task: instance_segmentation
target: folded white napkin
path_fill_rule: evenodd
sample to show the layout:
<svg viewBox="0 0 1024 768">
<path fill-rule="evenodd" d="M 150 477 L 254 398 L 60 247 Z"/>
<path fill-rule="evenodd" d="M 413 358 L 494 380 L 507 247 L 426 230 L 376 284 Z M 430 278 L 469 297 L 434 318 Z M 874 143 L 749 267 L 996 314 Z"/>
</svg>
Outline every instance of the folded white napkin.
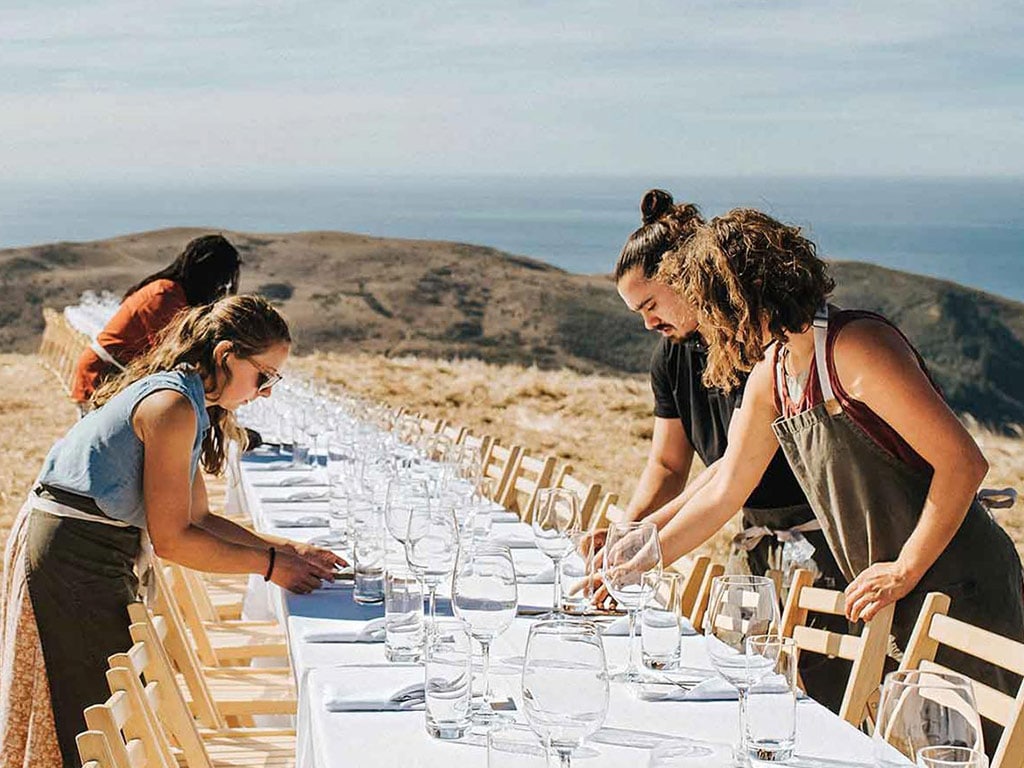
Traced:
<svg viewBox="0 0 1024 768">
<path fill-rule="evenodd" d="M 550 611 L 553 603 L 553 587 L 549 584 L 520 584 L 518 591 L 518 609 L 520 613 L 531 614 L 544 611 Z"/>
<path fill-rule="evenodd" d="M 369 643 L 384 642 L 384 617 L 367 620 L 322 619 L 302 617 L 302 623 L 293 622 L 292 626 L 301 641 L 309 643 Z"/>
<path fill-rule="evenodd" d="M 310 472 L 314 469 L 310 466 L 295 466 L 290 460 L 284 459 L 280 461 L 266 462 L 246 462 L 243 458 L 243 463 L 246 473 L 251 472 L 279 472 L 283 471 Z"/>
<path fill-rule="evenodd" d="M 622 616 L 610 623 L 603 629 L 602 634 L 606 636 L 628 636 L 629 632 L 629 627 L 628 616 Z M 698 634 L 687 617 L 681 618 L 681 636 L 690 636 Z M 637 634 L 641 631 L 640 624 L 638 618 Z"/>
<path fill-rule="evenodd" d="M 296 502 L 319 501 L 329 499 L 329 492 L 326 487 L 295 490 L 281 494 L 260 494 L 262 503 L 287 503 Z"/>
<path fill-rule="evenodd" d="M 310 472 L 287 472 L 283 472 L 262 475 L 251 480 L 251 486 L 256 487 L 283 487 L 306 486 L 321 486 L 325 488 L 328 484 L 327 479 L 318 473 Z"/>
<path fill-rule="evenodd" d="M 554 568 L 553 563 L 549 563 L 539 570 L 531 573 L 522 573 L 517 570 L 517 581 L 522 584 L 553 584 L 554 580 Z"/>
<path fill-rule="evenodd" d="M 498 509 L 490 510 L 484 510 L 483 513 L 488 514 L 492 522 L 496 524 L 501 523 L 515 523 L 520 522 L 520 517 L 515 513 L 499 507 Z"/>
<path fill-rule="evenodd" d="M 323 685 L 323 705 L 330 712 L 385 711 L 405 711 L 424 708 L 424 675 L 421 667 L 367 667 L 355 668 L 341 680 L 336 679 Z"/>
<path fill-rule="evenodd" d="M 532 548 L 536 547 L 532 529 L 524 524 L 518 523 L 503 523 L 494 525 L 489 538 L 491 542 L 512 548 Z"/>
<path fill-rule="evenodd" d="M 646 701 L 702 701 L 706 702 L 721 701 L 738 701 L 738 690 L 723 678 L 715 676 L 694 685 L 688 690 L 670 683 L 642 683 L 638 685 L 638 697 Z M 798 690 L 797 699 L 807 698 L 805 694 Z"/>
<path fill-rule="evenodd" d="M 308 528 L 329 527 L 329 518 L 325 515 L 305 515 L 297 517 L 282 515 L 273 515 L 270 519 L 273 526 L 280 528 Z"/>
</svg>

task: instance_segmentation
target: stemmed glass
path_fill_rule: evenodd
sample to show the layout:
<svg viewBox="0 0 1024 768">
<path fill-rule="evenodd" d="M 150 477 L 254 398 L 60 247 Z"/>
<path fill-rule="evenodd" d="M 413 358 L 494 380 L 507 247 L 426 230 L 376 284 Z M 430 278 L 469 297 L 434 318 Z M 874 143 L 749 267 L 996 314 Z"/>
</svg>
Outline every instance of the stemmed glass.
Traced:
<svg viewBox="0 0 1024 768">
<path fill-rule="evenodd" d="M 975 699 L 973 684 L 967 677 L 951 672 L 904 670 L 888 674 L 883 685 L 874 737 L 876 763 L 880 766 L 906 765 L 906 759 L 917 760 L 922 749 L 929 746 L 965 746 L 984 753 L 982 726 Z"/>
<path fill-rule="evenodd" d="M 708 655 L 716 671 L 738 690 L 739 710 L 739 743 L 734 755 L 735 765 L 749 766 L 746 741 L 746 715 L 748 692 L 752 684 L 747 643 L 747 639 L 776 631 L 779 624 L 779 609 L 774 584 L 770 578 L 761 576 L 734 576 L 719 576 L 713 580 L 705 626 Z"/>
<path fill-rule="evenodd" d="M 455 615 L 469 625 L 471 636 L 480 643 L 482 652 L 483 702 L 474 713 L 474 722 L 481 724 L 491 723 L 500 717 L 490 705 L 493 698 L 489 675 L 491 642 L 513 624 L 518 604 L 517 581 L 511 553 L 507 547 L 491 545 L 460 548 L 454 574 L 452 589 L 452 604 Z"/>
<path fill-rule="evenodd" d="M 575 620 L 538 621 L 531 627 L 526 648 L 522 679 L 522 694 L 526 719 L 532 729 L 543 741 L 547 749 L 557 754 L 563 768 L 570 767 L 572 754 L 586 738 L 596 732 L 604 722 L 609 704 L 609 682 L 603 645 L 597 628 L 593 623 Z"/>
<path fill-rule="evenodd" d="M 407 534 L 404 542 L 406 558 L 411 570 L 426 585 L 429 595 L 429 616 L 428 631 L 432 631 L 435 624 L 436 591 L 440 583 L 451 576 L 458 547 L 458 526 L 452 510 L 425 505 L 414 509 L 410 512 Z"/>
<path fill-rule="evenodd" d="M 984 752 L 967 747 L 942 745 L 924 747 L 918 751 L 917 765 L 921 768 L 988 768 L 989 762 Z"/>
<path fill-rule="evenodd" d="M 563 618 L 562 605 L 562 591 L 560 561 L 573 550 L 572 534 L 579 532 L 581 525 L 578 497 L 572 490 L 559 488 L 546 488 L 538 491 L 532 518 L 532 527 L 537 547 L 554 562 L 553 611 L 544 618 Z"/>
<path fill-rule="evenodd" d="M 612 676 L 615 681 L 638 682 L 643 678 L 639 666 L 638 640 L 636 631 L 638 615 L 653 593 L 662 570 L 662 558 L 657 528 L 652 522 L 616 522 L 610 524 L 603 553 L 602 578 L 608 591 L 615 600 L 627 610 L 629 626 L 629 656 L 626 668 Z"/>
</svg>

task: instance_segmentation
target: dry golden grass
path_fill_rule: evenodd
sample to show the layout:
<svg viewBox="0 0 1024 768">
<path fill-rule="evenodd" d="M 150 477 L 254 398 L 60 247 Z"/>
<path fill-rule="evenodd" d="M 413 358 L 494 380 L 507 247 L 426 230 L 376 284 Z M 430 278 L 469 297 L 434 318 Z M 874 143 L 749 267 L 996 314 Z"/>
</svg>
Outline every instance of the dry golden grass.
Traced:
<svg viewBox="0 0 1024 768">
<path fill-rule="evenodd" d="M 618 492 L 621 505 L 627 502 L 645 461 L 653 421 L 650 388 L 646 377 L 580 375 L 569 371 L 546 371 L 514 365 L 498 366 L 474 360 L 452 361 L 367 355 L 320 354 L 293 359 L 289 367 L 346 388 L 356 394 L 462 425 L 479 434 L 491 434 L 505 444 L 519 443 L 536 455 L 553 455 L 572 465 L 579 479 L 600 483 L 605 491 Z M 76 413 L 54 379 L 32 355 L 0 354 L 0 451 L 0 533 L 4 534 L 36 475 L 48 448 L 74 421 Z M 992 466 L 985 484 L 992 487 L 1013 486 L 1024 490 L 1024 438 L 1001 436 L 976 428 L 972 429 Z M 1024 505 L 996 514 L 1024 554 Z M 727 551 L 728 531 L 713 541 L 709 549 L 719 555 Z"/>
</svg>

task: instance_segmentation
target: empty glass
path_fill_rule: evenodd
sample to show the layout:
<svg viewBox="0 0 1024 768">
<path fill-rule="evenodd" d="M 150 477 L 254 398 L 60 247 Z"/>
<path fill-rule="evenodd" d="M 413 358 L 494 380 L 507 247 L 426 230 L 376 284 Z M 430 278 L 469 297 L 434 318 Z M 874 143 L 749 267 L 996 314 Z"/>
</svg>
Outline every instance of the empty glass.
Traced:
<svg viewBox="0 0 1024 768">
<path fill-rule="evenodd" d="M 594 591 L 590 575 L 592 571 L 594 550 L 594 541 L 592 536 L 583 530 L 570 536 L 572 546 L 569 552 L 560 562 L 562 586 L 562 610 L 566 613 L 572 615 L 582 614 L 591 608 Z"/>
<path fill-rule="evenodd" d="M 746 642 L 749 688 L 747 694 L 746 741 L 749 759 L 760 762 L 777 762 L 789 760 L 794 752 L 796 724 L 797 682 L 797 648 L 793 639 L 771 634 L 749 637 Z"/>
<path fill-rule="evenodd" d="M 527 643 L 522 678 L 522 695 L 527 722 L 553 753 L 557 755 L 563 768 L 570 766 L 573 752 L 604 723 L 609 703 L 609 684 L 603 647 L 597 627 L 591 622 L 572 620 L 539 621 L 531 627 Z"/>
<path fill-rule="evenodd" d="M 906 759 L 917 761 L 919 751 L 928 746 L 963 746 L 984 752 L 981 722 L 976 705 L 972 683 L 967 677 L 953 673 L 907 670 L 887 674 L 883 685 L 874 737 L 876 763 L 881 766 L 906 765 Z"/>
<path fill-rule="evenodd" d="M 615 522 L 610 524 L 603 553 L 602 579 L 612 597 L 627 610 L 629 625 L 629 658 L 625 669 L 613 674 L 613 680 L 628 682 L 638 682 L 642 679 L 638 657 L 637 616 L 652 594 L 663 566 L 657 528 L 652 522 L 626 522 Z"/>
<path fill-rule="evenodd" d="M 532 527 L 537 547 L 554 562 L 553 610 L 550 616 L 556 618 L 562 618 L 562 595 L 560 562 L 572 549 L 571 534 L 579 532 L 581 525 L 578 496 L 570 490 L 559 488 L 546 488 L 538 491 L 532 515 Z"/>
<path fill-rule="evenodd" d="M 451 619 L 435 623 L 433 633 L 427 638 L 425 661 L 425 687 L 426 727 L 431 736 L 442 739 L 457 739 L 465 735 L 471 724 L 470 710 L 471 694 L 472 647 L 468 629 L 464 622 Z"/>
<path fill-rule="evenodd" d="M 384 599 L 385 542 L 382 515 L 371 507 L 367 515 L 356 522 L 353 547 L 354 553 L 354 587 L 353 598 L 356 602 L 366 604 L 379 603 Z"/>
<path fill-rule="evenodd" d="M 988 768 L 989 764 L 987 756 L 982 752 L 978 750 L 960 746 L 927 746 L 918 751 L 917 765 L 921 768 Z"/>
<path fill-rule="evenodd" d="M 412 573 L 388 572 L 385 577 L 384 597 L 385 601 L 385 655 L 388 660 L 394 662 L 418 662 L 422 657 L 424 634 L 423 591 L 419 581 Z"/>
<path fill-rule="evenodd" d="M 660 670 L 675 666 L 679 663 L 681 644 L 681 629 L 680 600 L 683 578 L 681 574 L 673 571 L 665 571 L 650 577 L 653 589 L 641 612 L 641 638 L 642 658 L 644 666 Z"/>
<path fill-rule="evenodd" d="M 461 548 L 455 571 L 452 589 L 452 604 L 455 614 L 468 624 L 471 636 L 480 643 L 482 651 L 483 702 L 474 713 L 474 722 L 488 723 L 499 717 L 490 705 L 493 698 L 489 674 L 491 641 L 510 626 L 515 617 L 518 603 L 516 575 L 510 550 L 506 547 L 491 545 L 479 545 L 471 549 Z"/>
<path fill-rule="evenodd" d="M 739 709 L 739 743 L 735 755 L 735 764 L 742 766 L 749 765 L 746 746 L 746 722 L 747 694 L 750 684 L 746 642 L 748 638 L 768 634 L 779 624 L 779 610 L 774 584 L 770 578 L 757 576 L 720 576 L 713 579 L 705 625 L 708 655 L 716 671 L 738 689 Z"/>
<path fill-rule="evenodd" d="M 408 530 L 404 544 L 407 562 L 412 570 L 425 583 L 429 596 L 429 615 L 428 632 L 432 631 L 436 614 L 436 594 L 438 586 L 451 576 L 458 547 L 458 532 L 456 520 L 451 510 L 416 507 L 410 513 Z"/>
</svg>

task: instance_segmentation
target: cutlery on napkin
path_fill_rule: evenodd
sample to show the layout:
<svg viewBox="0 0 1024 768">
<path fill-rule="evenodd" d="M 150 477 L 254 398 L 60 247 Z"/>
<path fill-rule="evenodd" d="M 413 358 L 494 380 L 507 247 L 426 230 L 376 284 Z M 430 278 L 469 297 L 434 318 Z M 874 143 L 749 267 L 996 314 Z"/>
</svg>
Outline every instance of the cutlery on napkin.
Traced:
<svg viewBox="0 0 1024 768">
<path fill-rule="evenodd" d="M 384 617 L 368 620 L 346 620 L 334 619 L 314 620 L 310 618 L 298 632 L 301 641 L 311 643 L 375 643 L 384 641 L 385 630 Z"/>
<path fill-rule="evenodd" d="M 738 690 L 723 678 L 714 676 L 699 682 L 684 679 L 678 680 L 665 676 L 664 680 L 643 681 L 636 686 L 638 698 L 645 701 L 698 701 L 709 702 L 738 700 Z M 798 690 L 797 699 L 804 699 L 807 695 Z M 715 674 L 708 669 L 709 674 Z"/>
<path fill-rule="evenodd" d="M 327 517 L 319 515 L 305 515 L 298 517 L 290 517 L 280 515 L 271 517 L 271 521 L 274 526 L 280 528 L 310 528 L 329 527 L 329 521 Z"/>
<path fill-rule="evenodd" d="M 523 573 L 517 572 L 517 581 L 522 584 L 554 584 L 554 568 L 553 564 L 550 564 L 533 573 Z"/>
<path fill-rule="evenodd" d="M 508 524 L 502 523 L 493 525 L 489 538 L 490 542 L 512 548 L 534 548 L 536 544 L 532 529 L 521 523 Z"/>
<path fill-rule="evenodd" d="M 276 477 L 272 475 L 262 478 L 254 478 L 251 482 L 252 487 L 281 487 L 304 486 L 325 486 L 328 484 L 319 476 L 312 473 L 306 473 L 304 474 L 290 474 L 283 477 Z"/>
<path fill-rule="evenodd" d="M 396 690 L 392 690 L 381 687 L 365 687 L 358 691 L 342 690 L 335 686 L 326 686 L 324 693 L 324 707 L 331 712 L 405 711 L 424 708 L 425 700 L 425 683 L 420 681 L 402 687 Z"/>
<path fill-rule="evenodd" d="M 325 490 L 298 490 L 281 497 L 271 497 L 261 499 L 262 503 L 281 503 L 324 500 L 329 498 L 329 491 Z"/>
<path fill-rule="evenodd" d="M 602 630 L 601 634 L 605 636 L 629 636 L 629 627 L 628 616 L 623 616 L 610 623 Z M 683 636 L 692 636 L 698 634 L 692 625 L 688 618 L 683 617 L 680 622 L 681 626 L 680 634 Z M 637 632 L 639 633 L 640 629 L 638 625 Z"/>
</svg>

